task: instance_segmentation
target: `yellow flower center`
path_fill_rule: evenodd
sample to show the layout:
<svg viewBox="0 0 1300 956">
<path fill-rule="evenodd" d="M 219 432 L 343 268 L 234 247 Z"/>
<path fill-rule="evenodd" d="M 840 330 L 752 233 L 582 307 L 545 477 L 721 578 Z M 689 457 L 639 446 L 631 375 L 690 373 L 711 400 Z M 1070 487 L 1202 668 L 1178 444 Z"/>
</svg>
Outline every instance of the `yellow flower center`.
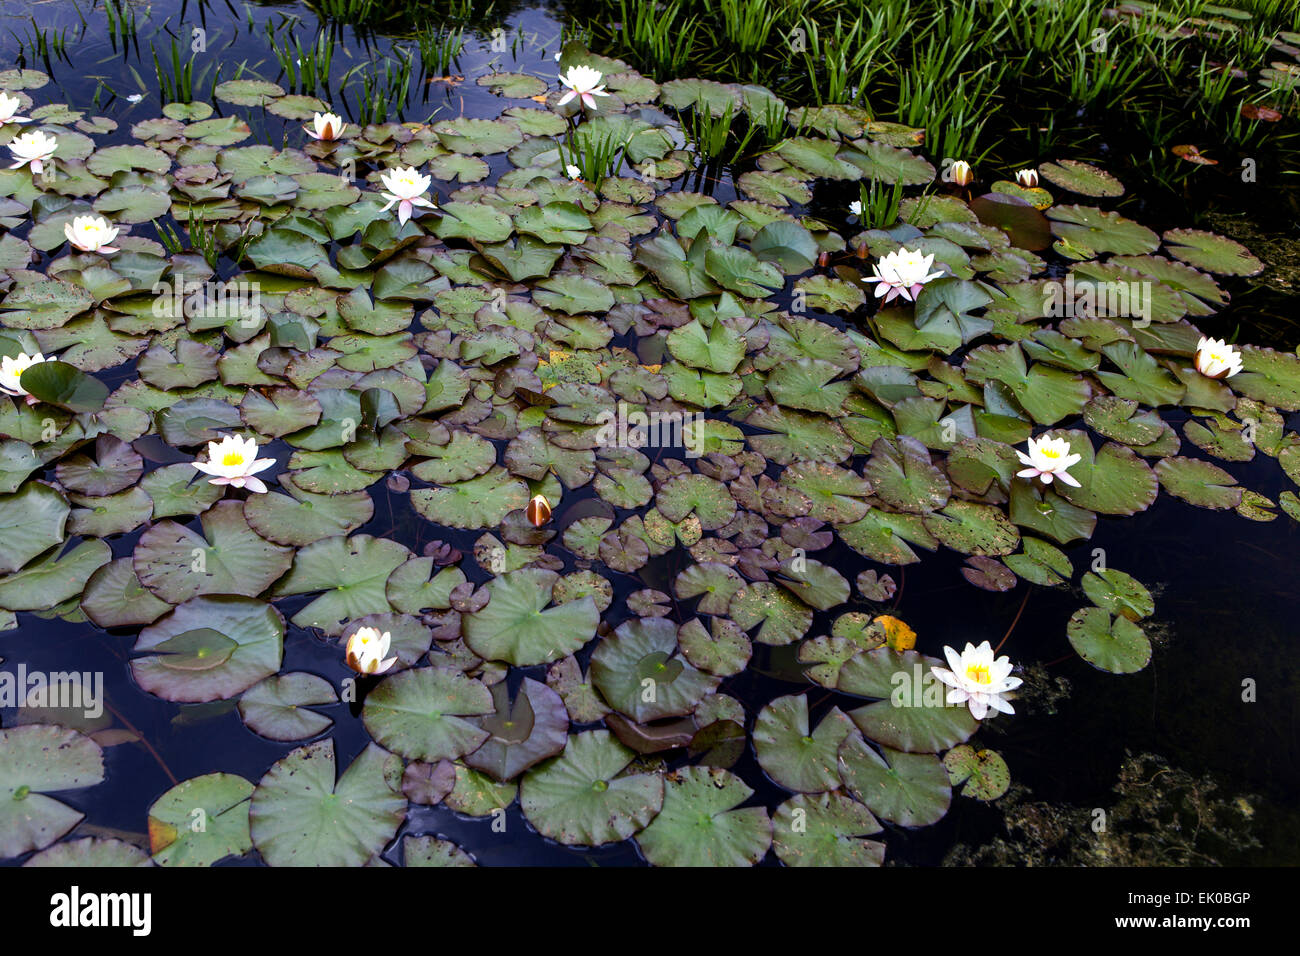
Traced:
<svg viewBox="0 0 1300 956">
<path fill-rule="evenodd" d="M 228 467 L 239 466 L 244 464 L 246 460 L 242 452 L 230 451 L 225 453 L 222 459 L 222 465 Z"/>
<path fill-rule="evenodd" d="M 975 683 L 983 685 L 991 684 L 991 675 L 989 669 L 986 665 L 972 665 L 968 667 L 966 675 L 968 680 Z"/>
<path fill-rule="evenodd" d="M 1041 448 L 1040 453 L 1045 457 L 1055 459 L 1060 458 L 1060 452 L 1053 448 Z"/>
</svg>

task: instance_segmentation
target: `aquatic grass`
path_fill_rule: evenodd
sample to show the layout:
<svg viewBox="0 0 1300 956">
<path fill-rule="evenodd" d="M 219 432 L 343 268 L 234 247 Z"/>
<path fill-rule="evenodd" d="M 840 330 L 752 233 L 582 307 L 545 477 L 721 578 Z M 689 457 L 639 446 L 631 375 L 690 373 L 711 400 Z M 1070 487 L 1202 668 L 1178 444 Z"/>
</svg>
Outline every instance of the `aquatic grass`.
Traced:
<svg viewBox="0 0 1300 956">
<path fill-rule="evenodd" d="M 280 67 L 287 86 L 293 91 L 309 94 L 328 90 L 336 42 L 334 35 L 329 30 L 319 30 L 309 45 L 304 48 L 296 33 L 292 32 L 284 40 L 277 36 L 277 31 L 268 19 L 266 23 L 266 34 L 272 52 Z M 293 27 L 293 21 L 286 21 L 286 26 Z"/>
<path fill-rule="evenodd" d="M 194 83 L 194 56 L 182 61 L 180 53 L 180 45 L 175 37 L 170 40 L 170 59 L 159 60 L 157 48 L 151 42 L 150 47 L 160 94 L 165 102 L 189 103 L 193 101 Z"/>
<path fill-rule="evenodd" d="M 882 184 L 877 178 L 859 182 L 859 199 L 861 211 L 858 215 L 862 230 L 886 229 L 894 225 L 897 220 L 904 189 L 902 182 L 896 182 L 891 185 Z"/>
<path fill-rule="evenodd" d="M 428 26 L 417 31 L 416 40 L 419 52 L 422 72 L 427 76 L 445 76 L 451 73 L 452 67 L 464 49 L 463 30 Z"/>
<path fill-rule="evenodd" d="M 116 48 L 116 41 L 124 42 L 128 39 L 135 37 L 137 32 L 136 15 L 136 9 L 124 0 L 104 0 L 104 10 L 107 23 L 107 31 Z"/>
<path fill-rule="evenodd" d="M 396 61 L 387 56 L 382 62 L 382 73 L 379 68 L 380 64 L 366 63 L 359 64 L 344 74 L 340 81 L 341 96 L 346 104 L 348 100 L 348 83 L 356 78 L 361 88 L 356 99 L 356 108 L 351 115 L 362 125 L 387 122 L 390 116 L 401 116 L 410 95 L 410 84 L 413 65 L 413 56 L 403 48 L 395 46 Z"/>
<path fill-rule="evenodd" d="M 633 0 L 630 9 L 627 0 L 619 0 L 619 10 L 623 29 L 622 36 L 628 49 L 634 51 L 639 64 L 659 76 L 675 76 L 681 72 L 690 58 L 700 27 L 699 17 L 685 14 L 683 0 L 670 0 L 657 10 L 653 5 Z"/>
<path fill-rule="evenodd" d="M 559 147 L 562 166 L 576 166 L 582 180 L 597 190 L 605 179 L 617 173 L 624 161 L 629 140 L 620 138 L 613 132 L 592 133 L 587 131 L 577 133 L 571 129 Z"/>
</svg>

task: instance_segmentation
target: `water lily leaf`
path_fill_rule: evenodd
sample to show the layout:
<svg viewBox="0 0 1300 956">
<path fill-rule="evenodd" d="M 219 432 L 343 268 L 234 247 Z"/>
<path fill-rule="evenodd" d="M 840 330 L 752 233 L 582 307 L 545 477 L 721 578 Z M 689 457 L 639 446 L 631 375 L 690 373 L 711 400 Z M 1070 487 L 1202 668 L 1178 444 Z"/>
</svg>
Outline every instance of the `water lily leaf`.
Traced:
<svg viewBox="0 0 1300 956">
<path fill-rule="evenodd" d="M 833 567 L 812 559 L 787 560 L 782 563 L 779 570 L 774 576 L 775 581 L 795 595 L 804 603 L 818 610 L 825 611 L 848 602 L 851 589 L 848 581 Z"/>
<path fill-rule="evenodd" d="M 989 801 L 997 799 L 1006 793 L 1010 786 L 1011 775 L 1004 759 L 995 751 L 985 749 L 977 751 L 971 746 L 964 744 L 951 750 L 942 758 L 952 786 L 957 787 L 964 783 L 963 794 L 974 799 Z"/>
<path fill-rule="evenodd" d="M 1150 642 L 1139 626 L 1124 617 L 1113 617 L 1101 607 L 1087 607 L 1075 612 L 1067 626 L 1067 635 L 1072 646 L 1088 662 L 1099 669 L 1113 673 L 1131 673 L 1141 670 L 1149 663 L 1151 656 Z"/>
<path fill-rule="evenodd" d="M 791 643 L 806 634 L 813 621 L 813 612 L 799 599 L 777 585 L 769 582 L 759 582 L 745 586 L 736 592 L 729 605 L 729 616 L 745 631 L 750 631 L 761 622 L 761 626 L 754 639 L 762 643 L 780 646 Z"/>
<path fill-rule="evenodd" d="M 736 512 L 736 504 L 726 486 L 714 479 L 698 474 L 678 475 L 665 482 L 660 488 L 655 499 L 658 510 L 671 522 L 681 522 L 690 514 L 697 515 L 703 530 L 710 531 L 722 528 L 729 524 Z"/>
<path fill-rule="evenodd" d="M 212 773 L 182 781 L 154 801 L 148 812 L 148 827 L 153 861 L 164 866 L 210 866 L 229 856 L 241 856 L 253 848 L 249 828 L 249 801 L 254 789 L 253 784 L 238 775 L 226 773 Z M 194 826 L 201 819 L 203 826 Z"/>
<path fill-rule="evenodd" d="M 33 855 L 24 862 L 23 867 L 92 868 L 147 867 L 154 865 L 147 853 L 130 842 L 109 838 L 84 837 L 80 839 L 63 841 Z"/>
<path fill-rule="evenodd" d="M 487 472 L 496 462 L 496 449 L 487 439 L 467 432 L 457 431 L 452 433 L 450 441 L 443 446 L 430 446 L 422 449 L 430 456 L 412 466 L 412 473 L 421 480 L 439 484 L 449 484 L 470 479 Z"/>
<path fill-rule="evenodd" d="M 1081 582 L 1083 589 L 1089 600 L 1102 609 L 1136 622 L 1154 613 L 1154 602 L 1148 590 L 1139 582 L 1131 576 L 1115 569 L 1107 568 L 1095 573 L 1091 572 L 1085 574 Z"/>
<path fill-rule="evenodd" d="M 1166 232 L 1162 237 L 1170 255 L 1196 268 L 1223 275 L 1255 275 L 1263 270 L 1264 264 L 1241 244 L 1222 236 L 1200 230 L 1190 229 L 1174 229 Z"/>
<path fill-rule="evenodd" d="M 142 586 L 134 573 L 131 558 L 120 558 L 112 561 L 96 570 L 87 581 L 82 593 L 81 609 L 92 622 L 103 628 L 138 626 L 151 623 L 172 607 Z"/>
<path fill-rule="evenodd" d="M 466 642 L 484 660 L 501 660 L 516 666 L 528 666 L 549 662 L 576 652 L 594 636 L 599 619 L 599 612 L 590 596 L 549 608 L 553 587 L 559 576 L 555 572 L 532 568 L 526 568 L 501 575 L 489 583 L 487 589 L 491 597 L 486 607 L 464 617 L 463 625 Z"/>
<path fill-rule="evenodd" d="M 692 713 L 699 701 L 717 688 L 721 679 L 699 671 L 687 661 L 675 656 L 678 650 L 677 625 L 665 618 L 647 618 L 625 622 L 598 644 L 591 657 L 590 672 L 592 683 L 609 704 L 639 723 L 666 717 Z"/>
<path fill-rule="evenodd" d="M 31 724 L 0 729 L 0 857 L 8 858 L 46 847 L 73 828 L 85 816 L 80 812 L 44 794 L 48 792 L 79 789 L 97 784 L 104 779 L 103 753 L 99 745 L 76 731 L 53 725 Z"/>
<path fill-rule="evenodd" d="M 490 713 L 493 709 L 492 695 L 486 686 L 452 668 L 426 667 L 402 671 L 385 677 L 366 697 L 362 715 L 367 731 L 379 744 L 408 759 L 434 762 L 444 759 L 453 760 L 473 751 L 488 739 L 489 733 L 467 718 Z"/>
<path fill-rule="evenodd" d="M 594 730 L 572 735 L 563 754 L 548 760 L 526 773 L 520 786 L 519 800 L 524 816 L 543 835 L 567 845 L 595 846 L 627 839 L 651 822 L 664 806 L 664 779 L 658 774 L 624 773 L 637 754 L 617 741 L 607 730 Z"/>
<path fill-rule="evenodd" d="M 258 535 L 272 542 L 300 547 L 330 536 L 349 534 L 369 521 L 374 513 L 374 502 L 364 491 L 331 495 L 318 495 L 299 489 L 289 476 L 282 476 L 280 484 L 289 494 L 270 493 L 253 496 L 244 504 L 243 514 L 249 525 Z"/>
<path fill-rule="evenodd" d="M 662 287 L 682 299 L 690 299 L 720 291 L 718 287 L 706 272 L 702 255 L 688 255 L 679 240 L 664 230 L 652 238 L 637 245 L 633 258 L 652 273 Z M 697 248 L 704 250 L 707 244 L 697 241 L 697 245 L 692 247 L 692 251 Z"/>
<path fill-rule="evenodd" d="M 946 770 L 938 757 L 932 754 L 909 754 L 883 749 L 883 757 L 870 747 L 860 735 L 854 734 L 845 739 L 838 752 L 840 773 L 848 789 L 878 817 L 901 826 L 925 826 L 939 821 L 946 813 L 951 801 L 951 789 Z"/>
<path fill-rule="evenodd" d="M 200 594 L 238 594 L 251 597 L 261 593 L 293 564 L 293 549 L 274 544 L 261 537 L 248 524 L 241 501 L 219 502 L 202 515 L 202 535 L 173 521 L 159 521 L 143 533 L 133 553 L 134 570 L 141 583 L 156 595 L 173 605 Z"/>
<path fill-rule="evenodd" d="M 932 464 L 928 450 L 916 439 L 903 435 L 894 444 L 882 438 L 873 443 L 871 457 L 863 468 L 862 476 L 872 485 L 873 493 L 889 506 L 910 513 L 926 513 L 943 507 L 950 498 L 951 487 L 944 473 Z"/>
<path fill-rule="evenodd" d="M 933 512 L 924 516 L 924 525 L 927 531 L 947 547 L 964 554 L 979 555 L 1007 555 L 1014 551 L 1020 540 L 1019 533 L 1000 508 L 975 502 L 958 500 L 950 502 L 941 512 Z"/>
<path fill-rule="evenodd" d="M 859 167 L 867 178 L 888 184 L 921 185 L 933 182 L 936 174 L 935 168 L 927 161 L 909 150 L 891 146 L 875 141 L 865 143 L 864 152 L 845 150 L 839 154 L 839 158 Z"/>
<path fill-rule="evenodd" d="M 312 543 L 298 551 L 291 570 L 276 586 L 274 594 L 288 595 L 324 592 L 294 616 L 293 623 L 300 627 L 319 627 L 331 636 L 340 635 L 347 621 L 391 610 L 386 594 L 387 581 L 391 573 L 411 557 L 409 550 L 397 542 L 367 535 L 357 535 L 347 538 L 340 535 Z"/>
<path fill-rule="evenodd" d="M 91 575 L 111 559 L 111 548 L 102 541 L 91 539 L 81 543 L 61 555 L 52 550 L 43 558 L 26 566 L 16 573 L 0 578 L 0 607 L 10 610 L 39 610 L 52 607 L 79 596 Z"/>
<path fill-rule="evenodd" d="M 295 741 L 317 736 L 333 725 L 333 719 L 305 708 L 313 706 L 333 704 L 339 701 L 333 685 L 322 677 L 305 672 L 296 671 L 268 677 L 243 693 L 238 704 L 239 713 L 246 726 L 261 736 L 274 741 Z"/>
<path fill-rule="evenodd" d="M 467 764 L 488 774 L 498 781 L 509 781 L 541 761 L 561 753 L 566 748 L 569 720 L 564 701 L 558 693 L 545 684 L 525 677 L 512 704 L 504 682 L 496 683 L 491 690 L 495 712 L 478 720 L 479 724 L 491 735 L 480 747 L 465 758 Z"/>
<path fill-rule="evenodd" d="M 711 622 L 711 630 L 706 630 L 700 619 L 693 619 L 680 627 L 678 634 L 678 642 L 683 654 L 690 663 L 701 670 L 720 677 L 732 676 L 741 672 L 749 662 L 752 652 L 752 644 L 741 629 L 732 622 L 724 618 L 714 618 Z"/>
<path fill-rule="evenodd" d="M 472 856 L 454 843 L 429 836 L 404 836 L 402 842 L 403 864 L 408 867 L 473 867 L 477 865 Z"/>
<path fill-rule="evenodd" d="M 16 287 L 8 293 L 0 304 L 0 309 L 4 310 L 4 324 L 10 328 L 41 330 L 58 328 L 66 324 L 69 320 L 91 308 L 94 303 L 92 295 L 78 285 L 59 279 L 46 279 L 42 281 Z"/>
<path fill-rule="evenodd" d="M 968 739 L 980 725 L 965 706 L 947 706 L 942 687 L 929 670 L 942 662 L 910 650 L 896 650 L 890 646 L 854 654 L 840 669 L 835 688 L 845 693 L 881 699 L 848 714 L 867 737 L 891 748 L 909 752 L 938 752 Z"/>
<path fill-rule="evenodd" d="M 252 797 L 249 828 L 255 846 L 270 866 L 361 866 L 391 841 L 406 814 L 406 800 L 400 790 L 402 760 L 371 743 L 335 783 L 335 750 L 333 738 L 296 749 L 276 763 L 260 781 Z"/>
<path fill-rule="evenodd" d="M 846 382 L 833 382 L 841 373 L 841 369 L 830 362 L 806 358 L 776 366 L 768 376 L 767 387 L 774 401 L 784 407 L 802 409 L 838 417 L 851 386 Z"/>
<path fill-rule="evenodd" d="M 1149 229 L 1116 213 L 1095 208 L 1073 205 L 1053 207 L 1046 211 L 1047 218 L 1052 221 L 1052 233 L 1075 246 L 1096 253 L 1114 253 L 1124 255 L 1140 255 L 1155 251 L 1159 245 L 1159 237 Z"/>
<path fill-rule="evenodd" d="M 1054 586 L 1068 580 L 1072 574 L 1072 566 L 1067 556 L 1057 548 L 1039 539 L 1026 537 L 1022 541 L 1023 553 L 1006 556 L 1003 561 L 1012 571 L 1020 577 L 1044 587 Z"/>
<path fill-rule="evenodd" d="M 0 572 L 16 572 L 31 559 L 64 540 L 64 531 L 70 507 L 65 498 L 47 485 L 37 482 L 29 482 L 14 494 L 0 495 Z"/>
<path fill-rule="evenodd" d="M 239 106 L 253 107 L 267 105 L 275 99 L 284 96 L 286 91 L 275 83 L 258 80 L 241 80 L 229 80 L 219 84 L 214 88 L 214 94 L 217 99 Z"/>
<path fill-rule="evenodd" d="M 758 716 L 753 732 L 754 745 L 759 763 L 770 777 L 786 789 L 810 793 L 838 789 L 840 782 L 837 761 L 838 747 L 854 729 L 853 723 L 837 708 L 832 708 L 820 722 L 815 731 L 810 731 L 807 697 L 801 693 L 777 698 L 764 707 Z"/>
<path fill-rule="evenodd" d="M 133 651 L 154 653 L 130 661 L 132 675 L 142 689 L 164 699 L 191 703 L 230 699 L 280 669 L 285 622 L 271 605 L 249 598 L 232 595 L 200 595 L 181 604 L 157 622 L 141 631 Z M 215 666 L 206 666 L 206 659 L 214 653 L 221 661 Z M 164 649 L 163 644 L 190 634 L 185 640 Z"/>
<path fill-rule="evenodd" d="M 196 515 L 205 511 L 225 494 L 225 486 L 211 485 L 206 475 L 196 470 L 188 463 L 178 463 L 159 468 L 144 475 L 140 482 L 140 486 L 154 502 L 153 517 L 157 519 L 178 515 Z"/>
<path fill-rule="evenodd" d="M 102 409 L 109 393 L 107 386 L 95 378 L 64 362 L 52 360 L 33 365 L 21 374 L 20 385 L 31 395 L 45 403 L 76 412 L 97 412 Z"/>
<path fill-rule="evenodd" d="M 830 866 L 845 867 L 880 866 L 884 860 L 886 848 L 884 843 L 862 838 L 881 831 L 880 825 L 864 805 L 839 793 L 804 794 L 800 793 L 781 804 L 773 816 L 773 849 L 786 866 Z"/>
<path fill-rule="evenodd" d="M 1160 460 L 1155 467 L 1155 473 L 1165 491 L 1196 506 L 1216 510 L 1224 510 L 1237 507 L 1242 497 L 1242 489 L 1236 486 L 1236 479 L 1226 471 L 1208 462 L 1184 457 L 1171 457 Z"/>
<path fill-rule="evenodd" d="M 1023 528 L 1035 531 L 1062 544 L 1078 539 L 1090 538 L 1096 525 L 1096 514 L 1073 505 L 1051 489 L 1044 489 L 1025 481 L 1017 481 L 1011 486 L 1011 520 Z"/>
<path fill-rule="evenodd" d="M 498 526 L 508 513 L 524 507 L 530 498 L 528 486 L 501 467 L 493 467 L 486 473 L 470 480 L 432 489 L 417 489 L 411 491 L 411 501 L 416 511 L 432 522 L 453 528 L 472 529 L 490 528 Z"/>
<path fill-rule="evenodd" d="M 1147 509 L 1156 499 L 1158 492 L 1156 475 L 1147 464 L 1126 446 L 1108 442 L 1093 456 L 1090 442 L 1078 432 L 1071 432 L 1071 450 L 1083 454 L 1083 459 L 1070 469 L 1081 485 L 1077 488 L 1062 484 L 1059 489 L 1060 495 L 1076 506 L 1104 514 L 1131 515 Z"/>
<path fill-rule="evenodd" d="M 475 155 L 485 155 L 505 152 L 523 141 L 523 137 L 517 125 L 509 120 L 490 120 L 462 117 L 436 123 L 432 129 L 444 147 L 459 153 Z"/>
<path fill-rule="evenodd" d="M 734 371 L 745 355 L 744 340 L 734 329 L 720 321 L 707 328 L 694 320 L 669 332 L 667 343 L 670 352 L 680 361 L 694 368 L 700 368 L 717 373 L 729 373 Z"/>
<path fill-rule="evenodd" d="M 514 228 L 509 217 L 497 210 L 485 205 L 452 201 L 439 206 L 439 211 L 442 215 L 434 229 L 435 234 L 441 239 L 466 238 L 485 243 L 498 243 L 508 239 Z M 380 294 L 377 286 L 376 295 Z"/>
<path fill-rule="evenodd" d="M 1038 168 L 1040 175 L 1058 187 L 1080 194 L 1092 197 L 1116 197 L 1124 194 L 1124 187 L 1116 178 L 1100 168 L 1074 160 L 1064 159 L 1059 161 L 1041 164 Z"/>
<path fill-rule="evenodd" d="M 635 839 L 646 859 L 654 866 L 753 866 L 766 855 L 772 840 L 772 827 L 766 809 L 759 807 L 739 808 L 754 792 L 738 777 L 721 767 L 688 767 L 664 777 L 663 809 Z"/>
<path fill-rule="evenodd" d="M 807 271 L 815 265 L 820 251 L 816 241 L 806 227 L 799 224 L 782 220 L 778 220 L 761 227 L 750 242 L 750 250 L 759 260 L 776 262 L 786 275 L 797 275 Z"/>
</svg>

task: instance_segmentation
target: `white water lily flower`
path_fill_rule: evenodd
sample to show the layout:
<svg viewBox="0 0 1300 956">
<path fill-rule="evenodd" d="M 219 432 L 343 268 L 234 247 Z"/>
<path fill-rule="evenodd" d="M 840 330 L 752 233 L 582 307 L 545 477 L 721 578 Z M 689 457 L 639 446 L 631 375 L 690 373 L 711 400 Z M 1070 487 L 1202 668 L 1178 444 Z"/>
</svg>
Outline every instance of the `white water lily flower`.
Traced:
<svg viewBox="0 0 1300 956">
<path fill-rule="evenodd" d="M 596 96 L 609 96 L 600 83 L 603 73 L 587 66 L 573 66 L 563 75 L 559 77 L 559 82 L 570 90 L 557 101 L 557 105 L 563 106 L 575 97 L 580 97 L 583 104 L 592 109 L 597 109 Z"/>
<path fill-rule="evenodd" d="M 1039 183 L 1039 179 L 1037 171 L 1031 167 L 1017 171 L 1016 178 L 1018 185 L 1026 189 L 1036 188 Z"/>
<path fill-rule="evenodd" d="M 273 458 L 256 458 L 258 448 L 255 438 L 244 439 L 234 435 L 227 435 L 220 442 L 212 441 L 208 442 L 208 462 L 194 461 L 192 466 L 205 474 L 216 476 L 209 479 L 209 483 L 215 485 L 230 485 L 236 488 L 244 488 L 257 493 L 266 493 L 267 487 L 261 479 L 254 477 L 256 473 L 264 470 L 276 462 Z"/>
<path fill-rule="evenodd" d="M 952 181 L 958 185 L 965 187 L 974 181 L 974 173 L 972 168 L 969 163 L 963 160 L 957 160 L 950 166 Z"/>
<path fill-rule="evenodd" d="M 38 400 L 23 389 L 20 383 L 21 376 L 26 370 L 34 365 L 47 361 L 46 357 L 39 351 L 33 355 L 29 355 L 24 352 L 15 357 L 5 356 L 0 359 L 0 392 L 15 397 L 25 397 L 27 404 L 32 405 L 37 404 Z"/>
<path fill-rule="evenodd" d="M 119 233 L 119 228 L 111 225 L 107 220 L 97 216 L 76 216 L 71 223 L 65 223 L 64 232 L 66 238 L 76 248 L 84 252 L 97 252 L 104 254 L 117 252 L 118 249 L 109 245 Z"/>
<path fill-rule="evenodd" d="M 378 629 L 371 627 L 361 627 L 349 637 L 346 646 L 346 659 L 349 666 L 358 673 L 368 675 L 381 673 L 389 669 L 397 660 L 397 656 L 385 658 L 390 646 L 391 637 L 389 632 L 380 633 Z"/>
<path fill-rule="evenodd" d="M 9 123 L 22 123 L 31 122 L 30 118 L 15 115 L 17 111 L 21 106 L 21 100 L 15 96 L 10 96 L 7 92 L 0 91 L 0 127 Z"/>
<path fill-rule="evenodd" d="M 910 301 L 914 301 L 924 284 L 943 275 L 943 271 L 929 272 L 934 259 L 934 254 L 922 255 L 921 250 L 911 251 L 902 248 L 884 256 L 873 266 L 874 276 L 866 277 L 864 282 L 877 283 L 875 297 L 884 297 L 884 305 L 899 295 Z"/>
<path fill-rule="evenodd" d="M 1196 368 L 1202 375 L 1214 379 L 1219 379 L 1233 376 L 1242 370 L 1242 359 L 1239 351 L 1222 340 L 1205 337 L 1201 337 L 1198 342 L 1195 363 Z"/>
<path fill-rule="evenodd" d="M 849 211 L 851 215 L 858 216 L 862 215 L 862 204 L 860 200 L 855 200 L 849 203 Z"/>
<path fill-rule="evenodd" d="M 570 164 L 565 166 L 566 175 L 573 180 L 580 180 L 582 175 L 580 168 L 574 164 Z"/>
<path fill-rule="evenodd" d="M 34 175 L 42 172 L 44 162 L 52 157 L 58 145 L 57 139 L 38 130 L 20 135 L 10 142 L 9 147 L 16 160 L 8 168 L 15 169 L 28 164 Z"/>
<path fill-rule="evenodd" d="M 386 191 L 381 194 L 388 201 L 381 211 L 385 211 L 392 207 L 397 202 L 399 223 L 403 225 L 411 218 L 414 207 L 436 208 L 436 204 L 423 196 L 431 184 L 431 177 L 419 174 L 414 167 L 406 167 L 381 173 L 380 177 Z"/>
<path fill-rule="evenodd" d="M 143 94 L 137 94 L 131 94 L 126 97 L 128 102 L 134 104 L 141 102 L 144 98 Z"/>
<path fill-rule="evenodd" d="M 1018 477 L 1033 478 L 1040 478 L 1043 483 L 1050 484 L 1055 478 L 1072 487 L 1080 487 L 1080 483 L 1067 473 L 1067 469 L 1082 459 L 1080 454 L 1070 454 L 1070 445 L 1067 439 L 1043 435 L 1036 439 L 1032 438 L 1028 439 L 1028 453 L 1015 451 L 1022 463 L 1028 467 L 1016 473 Z"/>
<path fill-rule="evenodd" d="M 309 137 L 321 141 L 332 141 L 338 139 L 344 132 L 346 124 L 340 116 L 330 113 L 314 113 L 313 122 L 314 128 L 303 127 Z"/>
<path fill-rule="evenodd" d="M 1009 676 L 1013 666 L 1007 656 L 995 658 L 995 652 L 987 640 L 977 647 L 968 642 L 960 656 L 953 647 L 944 646 L 944 654 L 952 670 L 936 666 L 930 668 L 936 678 L 949 687 L 946 698 L 948 704 L 966 703 L 974 718 L 982 720 L 990 709 L 1008 714 L 1014 714 L 1014 708 L 1001 696 L 1020 686 L 1023 680 Z"/>
</svg>

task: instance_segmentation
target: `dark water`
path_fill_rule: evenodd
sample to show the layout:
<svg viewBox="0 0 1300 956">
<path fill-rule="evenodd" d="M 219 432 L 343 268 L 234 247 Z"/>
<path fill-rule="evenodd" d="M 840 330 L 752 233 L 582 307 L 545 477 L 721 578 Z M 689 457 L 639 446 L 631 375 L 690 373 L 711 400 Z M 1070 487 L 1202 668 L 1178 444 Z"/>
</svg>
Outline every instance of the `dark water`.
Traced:
<svg viewBox="0 0 1300 956">
<path fill-rule="evenodd" d="M 1050 675 L 1068 678 L 1073 691 L 1054 714 L 1023 713 L 980 738 L 1003 753 L 1015 778 L 1039 800 L 1106 807 L 1124 754 L 1152 751 L 1192 774 L 1214 773 L 1226 793 L 1258 794 L 1257 831 L 1264 845 L 1226 863 L 1299 863 L 1300 669 L 1293 647 L 1300 606 L 1291 557 L 1300 531 L 1286 515 L 1266 524 L 1194 508 L 1163 495 L 1150 512 L 1125 520 L 1102 520 L 1093 539 L 1066 549 L 1079 577 L 1102 547 L 1108 566 L 1131 572 L 1156 593 L 1157 644 L 1151 666 L 1132 676 L 1096 672 L 1073 654 L 1064 633 L 1071 612 L 1087 603 L 1080 591 L 1033 589 L 1003 649 L 1018 663 L 1044 662 Z M 147 807 L 176 781 L 221 769 L 256 781 L 293 746 L 265 741 L 244 728 L 232 703 L 184 707 L 153 698 L 133 686 L 126 665 L 135 634 L 20 613 L 18 630 L 0 634 L 0 655 L 9 669 L 102 671 L 116 723 L 136 728 L 150 744 L 113 746 L 106 751 L 106 781 L 61 797 L 88 815 L 76 835 L 98 832 L 142 833 Z M 115 118 L 122 126 L 107 140 L 129 142 L 129 124 L 159 114 L 148 42 L 160 22 L 184 38 L 193 22 L 207 26 L 208 48 L 230 79 L 239 61 L 263 78 L 277 80 L 278 67 L 265 49 L 265 26 L 301 16 L 300 37 L 311 38 L 317 21 L 307 8 L 293 4 L 228 7 L 163 2 L 124 49 L 104 34 L 102 12 L 83 7 L 87 36 L 69 47 L 71 62 L 25 62 L 55 79 L 35 96 Z M 960 576 L 961 556 L 943 552 L 892 574 L 901 586 L 894 611 L 918 632 L 918 649 L 937 655 L 944 644 L 1002 640 L 1016 617 L 1029 584 L 1000 595 L 973 589 Z M 550 76 L 561 30 L 558 19 L 542 8 L 512 9 L 507 24 L 514 48 L 501 55 L 487 46 L 496 18 L 468 32 L 457 68 L 464 84 L 418 83 L 402 118 L 419 122 L 432 114 L 494 116 L 507 104 L 471 81 L 494 66 Z M 599 850 L 566 849 L 531 832 L 516 806 L 509 809 L 505 834 L 491 832 L 490 818 L 469 820 L 443 807 L 413 808 L 402 833 L 436 833 L 456 841 L 484 864 L 620 865 L 640 862 L 630 843 Z M 1262 180 L 1256 195 L 1223 181 L 1202 196 L 1133 192 L 1121 211 L 1154 228 L 1200 225 L 1217 212 L 1246 210 L 1253 227 L 1282 236 L 1292 229 L 1294 194 Z M 1262 281 L 1230 280 L 1233 306 L 1202 325 L 1207 332 L 1295 348 L 1295 300 Z M 958 797 L 942 823 L 919 831 L 887 830 L 888 859 L 907 864 L 937 864 L 954 842 L 982 843 L 1000 826 L 997 811 Z M 416 551 L 439 537 L 469 554 L 479 533 L 436 528 L 411 511 L 407 495 L 391 496 L 376 484 L 376 517 L 360 532 L 391 537 Z M 757 646 L 754 664 L 719 688 L 744 702 L 750 722 L 765 702 L 808 685 L 791 679 L 781 651 Z M 44 27 L 79 29 L 79 15 L 70 3 L 5 3 L 0 19 L 0 59 L 13 65 L 29 15 Z M 338 683 L 350 675 L 334 643 L 289 625 L 282 671 L 306 670 Z M 605 620 L 615 627 L 626 615 L 621 602 L 630 591 L 669 579 L 685 556 L 669 554 L 634 576 L 608 572 L 618 595 Z M 368 743 L 356 704 L 326 707 L 342 768 Z M 334 67 L 336 78 L 364 59 L 382 60 L 391 40 L 342 28 Z M 1244 484 L 1273 498 L 1289 485 L 1275 463 L 1262 460 L 1230 468 Z M 783 799 L 748 751 L 734 770 L 758 791 L 753 799 L 772 808 Z M 841 188 L 821 187 L 808 211 L 837 223 L 849 197 Z M 852 577 L 868 563 L 838 545 L 818 556 Z M 712 192 L 724 203 L 735 195 L 727 174 L 678 187 Z M 813 687 L 814 721 L 832 704 L 855 705 Z M 130 554 L 139 533 L 110 539 L 115 558 Z M 276 602 L 286 619 L 312 599 L 305 596 Z M 818 614 L 810 634 L 826 633 L 838 611 Z M 1258 683 L 1257 703 L 1240 700 L 1245 677 Z M 474 581 L 487 578 L 468 559 L 463 566 Z M 268 127 L 265 141 L 280 145 L 282 131 Z M 1107 166 L 1132 186 L 1122 163 Z M 542 667 L 511 674 L 543 678 Z M 272 451 L 283 463 L 288 448 L 274 444 Z"/>
</svg>

